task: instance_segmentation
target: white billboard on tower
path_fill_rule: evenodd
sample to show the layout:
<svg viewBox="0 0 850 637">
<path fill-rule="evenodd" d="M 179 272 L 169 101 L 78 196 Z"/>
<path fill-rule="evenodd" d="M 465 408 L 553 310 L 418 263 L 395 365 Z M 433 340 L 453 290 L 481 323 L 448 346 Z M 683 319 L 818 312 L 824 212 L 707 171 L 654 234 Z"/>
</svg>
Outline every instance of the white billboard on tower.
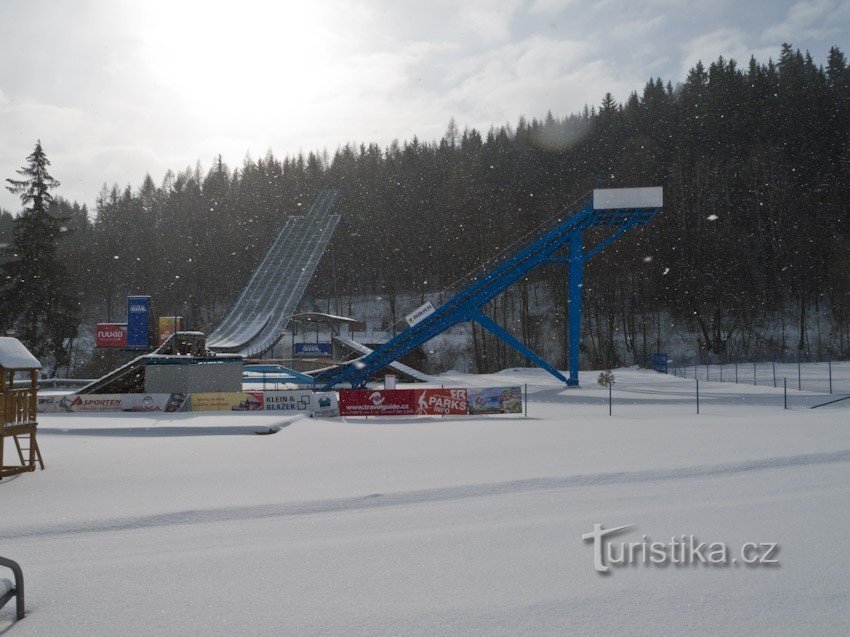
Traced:
<svg viewBox="0 0 850 637">
<path fill-rule="evenodd" d="M 593 208 L 597 210 L 614 209 L 647 208 L 659 208 L 663 206 L 663 187 L 644 187 L 642 188 L 628 188 L 594 189 L 593 194 Z"/>
</svg>

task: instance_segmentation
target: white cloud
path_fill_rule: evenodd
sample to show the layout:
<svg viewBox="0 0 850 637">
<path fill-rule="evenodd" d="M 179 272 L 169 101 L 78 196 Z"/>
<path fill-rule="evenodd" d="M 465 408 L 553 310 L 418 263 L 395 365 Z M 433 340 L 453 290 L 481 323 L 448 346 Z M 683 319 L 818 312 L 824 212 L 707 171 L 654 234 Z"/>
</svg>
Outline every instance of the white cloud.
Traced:
<svg viewBox="0 0 850 637">
<path fill-rule="evenodd" d="M 850 4 L 844 0 L 806 0 L 795 4 L 791 7 L 782 21 L 764 30 L 763 39 L 779 44 L 783 42 L 797 42 L 808 39 L 821 38 L 846 37 L 846 31 L 847 23 L 850 18 Z"/>
<path fill-rule="evenodd" d="M 564 115 L 599 101 L 608 90 L 621 101 L 653 75 L 677 82 L 697 59 L 709 62 L 722 55 L 745 63 L 752 52 L 761 60 L 777 53 L 782 38 L 806 47 L 799 39 L 842 38 L 850 31 L 850 2 L 807 0 L 780 10 L 781 21 L 765 29 L 765 18 L 780 0 L 768 2 L 756 24 L 730 1 L 695 4 L 680 0 L 576 2 L 572 0 L 434 0 L 424 3 L 413 0 L 330 0 L 320 3 L 266 3 L 261 1 L 173 3 L 168 1 L 94 0 L 78 4 L 25 0 L 3 0 L 0 15 L 0 178 L 11 177 L 40 137 L 63 184 L 58 194 L 92 204 L 103 181 L 139 184 L 148 170 L 157 182 L 168 168 L 179 170 L 201 159 L 207 166 L 219 152 L 230 166 L 238 166 L 247 152 L 259 158 L 270 148 L 279 156 L 326 147 L 331 150 L 347 141 L 388 143 L 395 138 L 438 139 L 449 120 L 481 128 L 515 122 L 519 116 Z M 16 199 L 4 190 L 0 194 L 0 206 L 17 209 Z M 41 43 L 36 56 L 23 55 L 34 36 Z"/>
<path fill-rule="evenodd" d="M 775 47 L 760 47 L 752 45 L 756 38 L 748 35 L 740 28 L 725 28 L 712 31 L 694 39 L 685 45 L 682 60 L 681 75 L 682 79 L 691 67 L 701 60 L 706 67 L 720 56 L 727 60 L 734 59 L 741 66 L 746 65 L 752 55 L 761 60 L 765 60 L 772 55 L 776 55 L 777 51 Z"/>
<path fill-rule="evenodd" d="M 466 114 L 473 124 L 481 126 L 513 120 L 521 114 L 531 117 L 544 115 L 549 109 L 558 114 L 565 114 L 579 110 L 586 104 L 597 104 L 607 90 L 625 97 L 627 89 L 636 78 L 630 77 L 616 66 L 598 58 L 596 47 L 587 41 L 557 39 L 534 36 L 523 41 L 510 44 L 467 59 L 457 65 L 453 78 L 453 87 L 443 98 L 447 111 Z"/>
<path fill-rule="evenodd" d="M 457 4 L 458 12 L 457 19 L 462 27 L 478 36 L 485 41 L 498 41 L 506 39 L 509 35 L 509 24 L 514 13 L 521 5 L 521 0 L 469 0 Z"/>
<path fill-rule="evenodd" d="M 575 2 L 575 0 L 533 0 L 529 9 L 533 13 L 556 13 L 562 11 Z"/>
</svg>

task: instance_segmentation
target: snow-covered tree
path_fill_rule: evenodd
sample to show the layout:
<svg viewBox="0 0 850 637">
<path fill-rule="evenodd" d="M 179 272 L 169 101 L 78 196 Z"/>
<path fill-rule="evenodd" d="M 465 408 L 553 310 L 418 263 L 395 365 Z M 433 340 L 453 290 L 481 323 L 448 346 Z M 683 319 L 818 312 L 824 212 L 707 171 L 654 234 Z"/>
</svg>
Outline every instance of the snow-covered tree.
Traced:
<svg viewBox="0 0 850 637">
<path fill-rule="evenodd" d="M 0 268 L 0 314 L 4 330 L 13 329 L 23 342 L 39 357 L 49 356 L 57 367 L 65 361 L 65 340 L 75 337 L 78 328 L 79 305 L 71 286 L 66 269 L 58 255 L 58 240 L 64 229 L 63 220 L 49 215 L 48 208 L 53 200 L 50 190 L 60 185 L 48 172 L 49 161 L 39 140 L 23 167 L 17 171 L 20 179 L 7 179 L 7 190 L 20 196 L 23 209 L 14 222 L 14 237 L 11 245 L 5 249 L 5 261 Z"/>
</svg>

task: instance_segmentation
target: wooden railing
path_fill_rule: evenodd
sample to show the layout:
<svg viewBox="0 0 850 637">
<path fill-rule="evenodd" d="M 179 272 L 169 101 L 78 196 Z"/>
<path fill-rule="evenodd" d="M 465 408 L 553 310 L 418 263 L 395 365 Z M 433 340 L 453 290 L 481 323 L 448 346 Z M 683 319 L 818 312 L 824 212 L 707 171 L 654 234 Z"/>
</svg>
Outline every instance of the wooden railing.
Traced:
<svg viewBox="0 0 850 637">
<path fill-rule="evenodd" d="M 36 414 L 37 400 L 37 390 L 30 388 L 23 389 L 11 389 L 0 393 L 0 415 L 2 415 L 2 426 L 8 426 L 12 425 L 34 423 L 37 418 Z"/>
</svg>

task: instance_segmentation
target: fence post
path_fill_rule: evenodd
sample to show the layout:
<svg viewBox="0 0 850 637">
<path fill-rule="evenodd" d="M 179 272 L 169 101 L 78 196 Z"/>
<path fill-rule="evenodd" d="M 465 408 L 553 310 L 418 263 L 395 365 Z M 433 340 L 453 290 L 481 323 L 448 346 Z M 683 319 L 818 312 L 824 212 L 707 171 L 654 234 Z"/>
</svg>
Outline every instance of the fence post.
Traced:
<svg viewBox="0 0 850 637">
<path fill-rule="evenodd" d="M 832 370 L 831 351 L 829 353 L 828 363 L 829 371 L 829 393 L 832 394 L 833 392 L 832 374 Z"/>
<path fill-rule="evenodd" d="M 697 379 L 698 373 L 698 362 L 695 362 L 694 367 L 694 378 Z"/>
<path fill-rule="evenodd" d="M 787 377 L 783 379 L 784 381 L 784 409 L 788 410 L 787 409 Z"/>
<path fill-rule="evenodd" d="M 723 382 L 723 367 L 722 358 L 721 361 L 719 365 L 720 381 L 721 382 Z"/>
<path fill-rule="evenodd" d="M 699 404 L 699 381 L 700 380 L 696 379 L 696 413 L 698 414 L 700 413 Z"/>
<path fill-rule="evenodd" d="M 524 415 L 526 419 L 528 416 L 528 386 L 526 382 L 524 385 Z"/>
<path fill-rule="evenodd" d="M 775 355 L 773 355 L 772 358 L 773 383 L 773 386 L 776 387 L 777 385 L 776 373 L 775 360 Z"/>
<path fill-rule="evenodd" d="M 612 383 L 610 382 L 608 383 L 609 393 L 609 416 L 613 415 L 612 414 Z"/>
<path fill-rule="evenodd" d="M 710 380 L 709 379 L 709 365 L 707 362 L 706 367 L 706 381 Z"/>
<path fill-rule="evenodd" d="M 801 350 L 798 349 L 798 362 L 797 360 L 798 366 L 798 391 L 801 391 Z"/>
<path fill-rule="evenodd" d="M 757 385 L 757 368 L 756 370 L 757 364 L 754 358 L 753 363 L 753 382 L 754 386 Z"/>
<path fill-rule="evenodd" d="M 738 363 L 737 358 L 734 364 L 735 370 L 735 382 L 737 385 L 738 381 Z"/>
</svg>

